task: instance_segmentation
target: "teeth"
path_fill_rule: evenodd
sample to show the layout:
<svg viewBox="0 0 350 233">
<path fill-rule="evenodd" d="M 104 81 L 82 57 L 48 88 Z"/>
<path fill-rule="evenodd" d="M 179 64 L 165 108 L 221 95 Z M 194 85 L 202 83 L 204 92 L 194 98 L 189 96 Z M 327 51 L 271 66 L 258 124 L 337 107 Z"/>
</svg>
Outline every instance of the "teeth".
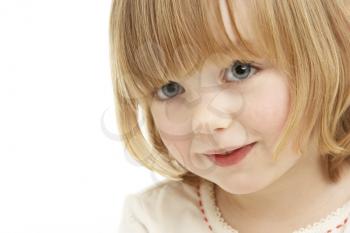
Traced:
<svg viewBox="0 0 350 233">
<path fill-rule="evenodd" d="M 222 154 L 223 155 L 227 155 L 231 153 L 233 151 L 229 151 Z"/>
<path fill-rule="evenodd" d="M 215 154 L 215 155 L 219 155 L 224 156 L 222 155 L 227 155 L 233 152 L 233 149 L 232 151 L 228 151 L 224 153 L 219 154 Z M 212 155 L 214 155 L 213 153 Z"/>
<path fill-rule="evenodd" d="M 209 155 L 227 155 L 233 152 L 235 150 L 230 150 L 232 151 L 223 152 L 225 153 L 215 154 L 206 154 Z"/>
</svg>

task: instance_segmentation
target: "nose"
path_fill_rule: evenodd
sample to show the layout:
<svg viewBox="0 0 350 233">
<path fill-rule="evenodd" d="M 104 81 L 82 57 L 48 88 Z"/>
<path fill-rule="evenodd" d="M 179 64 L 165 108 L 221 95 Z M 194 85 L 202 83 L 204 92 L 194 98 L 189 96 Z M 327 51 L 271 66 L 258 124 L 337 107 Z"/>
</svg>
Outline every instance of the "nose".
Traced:
<svg viewBox="0 0 350 233">
<path fill-rule="evenodd" d="M 229 114 L 218 108 L 213 107 L 207 103 L 200 103 L 198 105 L 193 113 L 192 118 L 192 129 L 193 133 L 198 134 L 211 134 L 215 132 L 221 131 L 229 127 L 229 126 L 232 122 L 232 119 Z"/>
</svg>

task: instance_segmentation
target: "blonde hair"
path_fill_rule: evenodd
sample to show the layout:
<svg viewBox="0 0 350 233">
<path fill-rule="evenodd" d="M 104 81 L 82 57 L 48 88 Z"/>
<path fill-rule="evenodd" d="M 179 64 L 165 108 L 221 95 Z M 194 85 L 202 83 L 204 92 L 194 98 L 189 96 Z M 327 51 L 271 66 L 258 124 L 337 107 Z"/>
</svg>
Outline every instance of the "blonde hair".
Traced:
<svg viewBox="0 0 350 233">
<path fill-rule="evenodd" d="M 113 0 L 110 18 L 110 54 L 117 123 L 122 135 L 122 139 L 128 152 L 142 164 L 151 170 L 169 178 L 177 180 L 196 176 L 174 161 L 162 141 L 153 121 L 149 106 L 153 91 L 172 80 L 182 78 L 199 68 L 208 57 L 216 54 L 249 59 L 264 57 L 288 76 L 291 103 L 289 115 L 273 154 L 275 160 L 291 135 L 298 132 L 298 140 L 294 148 L 301 152 L 313 135 L 319 140 L 319 152 L 323 159 L 323 167 L 331 182 L 338 182 L 343 163 L 350 162 L 350 26 L 349 0 L 324 1 L 320 0 L 251 0 L 248 14 L 252 19 L 251 28 L 257 45 L 243 37 L 240 33 L 234 19 L 233 0 L 226 0 L 229 14 L 237 40 L 234 44 L 227 34 L 222 19 L 219 1 L 205 0 Z M 144 115 L 146 123 L 146 136 L 142 132 L 138 116 L 140 112 Z M 228 61 L 217 56 L 217 62 L 224 66 Z"/>
</svg>

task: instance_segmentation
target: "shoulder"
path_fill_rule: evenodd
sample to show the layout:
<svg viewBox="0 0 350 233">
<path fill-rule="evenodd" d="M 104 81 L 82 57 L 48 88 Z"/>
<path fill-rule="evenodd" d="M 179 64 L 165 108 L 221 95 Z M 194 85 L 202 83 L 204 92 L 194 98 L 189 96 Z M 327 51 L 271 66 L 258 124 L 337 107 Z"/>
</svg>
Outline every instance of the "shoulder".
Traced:
<svg viewBox="0 0 350 233">
<path fill-rule="evenodd" d="M 174 220 L 179 218 L 179 216 L 185 217 L 186 215 L 191 216 L 196 215 L 198 211 L 197 187 L 199 180 L 193 180 L 187 179 L 183 181 L 165 180 L 157 183 L 138 192 L 130 194 L 125 198 L 124 205 L 124 222 L 128 217 L 129 221 L 147 226 L 147 230 L 153 226 L 159 227 L 160 222 L 164 227 L 172 225 Z"/>
<path fill-rule="evenodd" d="M 187 179 L 182 181 L 178 181 L 166 179 L 166 180 L 159 182 L 148 187 L 136 193 L 132 194 L 128 196 L 133 196 L 133 199 L 137 199 L 140 203 L 146 207 L 148 205 L 161 204 L 170 200 L 174 201 L 178 201 L 178 205 L 184 204 L 194 199 L 196 193 L 197 187 L 199 181 L 192 179 L 194 180 Z"/>
</svg>

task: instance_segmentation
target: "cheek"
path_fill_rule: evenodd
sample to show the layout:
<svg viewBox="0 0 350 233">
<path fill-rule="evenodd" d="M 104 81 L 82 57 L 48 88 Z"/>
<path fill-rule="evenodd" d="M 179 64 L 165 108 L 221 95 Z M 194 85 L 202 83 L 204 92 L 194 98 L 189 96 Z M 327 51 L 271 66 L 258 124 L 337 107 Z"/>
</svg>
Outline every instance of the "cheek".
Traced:
<svg viewBox="0 0 350 233">
<path fill-rule="evenodd" d="M 191 123 L 189 115 L 189 106 L 177 97 L 176 101 L 156 102 L 151 106 L 151 110 L 152 116 L 154 120 L 155 125 L 164 144 L 169 151 L 171 155 L 177 159 L 180 163 L 184 164 L 190 149 L 192 137 L 193 137 L 191 129 Z"/>
<path fill-rule="evenodd" d="M 187 164 L 189 164 L 189 159 L 190 147 L 191 145 L 190 140 L 172 140 L 166 137 L 162 137 L 161 135 L 163 142 L 170 153 L 172 157 L 173 157 L 179 162 L 186 167 L 187 167 Z"/>
<path fill-rule="evenodd" d="M 173 157 L 185 167 L 193 172 L 197 171 L 206 171 L 212 164 L 208 160 L 204 160 L 194 154 L 191 150 L 194 136 L 192 130 L 192 126 L 191 119 L 188 107 L 184 107 L 185 104 L 182 105 L 175 101 L 172 103 L 167 103 L 167 107 L 158 105 L 160 104 L 158 103 L 151 108 L 151 110 L 157 130 L 158 130 L 162 141 L 168 150 L 172 157 Z M 174 111 L 174 115 L 171 117 L 164 113 L 169 110 L 173 111 Z M 182 122 L 177 120 L 172 120 L 174 116 L 185 118 Z M 165 108 L 169 109 L 164 111 L 164 107 Z M 178 111 L 183 108 L 183 111 Z"/>
<path fill-rule="evenodd" d="M 258 131 L 261 135 L 266 136 L 272 136 L 277 137 L 281 131 L 287 118 L 289 109 L 289 95 L 288 88 L 285 82 L 279 77 L 270 76 L 269 80 L 265 79 L 264 82 L 259 85 L 259 91 L 255 91 L 255 93 L 251 98 L 251 104 L 248 105 L 250 109 L 249 112 L 252 113 L 250 125 L 255 124 L 252 127 Z"/>
<path fill-rule="evenodd" d="M 276 131 L 280 131 L 282 128 L 286 119 L 288 110 L 286 106 L 284 105 L 286 104 L 285 99 L 281 98 L 282 97 L 280 96 L 275 95 L 267 96 L 266 95 L 258 101 L 255 110 L 255 114 L 253 115 L 257 118 L 255 122 L 262 128 L 260 129 L 266 129 L 263 131 L 270 131 L 267 129 L 272 129 Z"/>
<path fill-rule="evenodd" d="M 151 110 L 156 127 L 165 138 L 170 140 L 177 139 L 182 139 L 187 137 L 192 134 L 191 128 L 190 108 L 189 104 L 184 100 L 180 98 L 176 98 L 176 99 L 165 102 L 157 102 L 152 105 Z"/>
</svg>

